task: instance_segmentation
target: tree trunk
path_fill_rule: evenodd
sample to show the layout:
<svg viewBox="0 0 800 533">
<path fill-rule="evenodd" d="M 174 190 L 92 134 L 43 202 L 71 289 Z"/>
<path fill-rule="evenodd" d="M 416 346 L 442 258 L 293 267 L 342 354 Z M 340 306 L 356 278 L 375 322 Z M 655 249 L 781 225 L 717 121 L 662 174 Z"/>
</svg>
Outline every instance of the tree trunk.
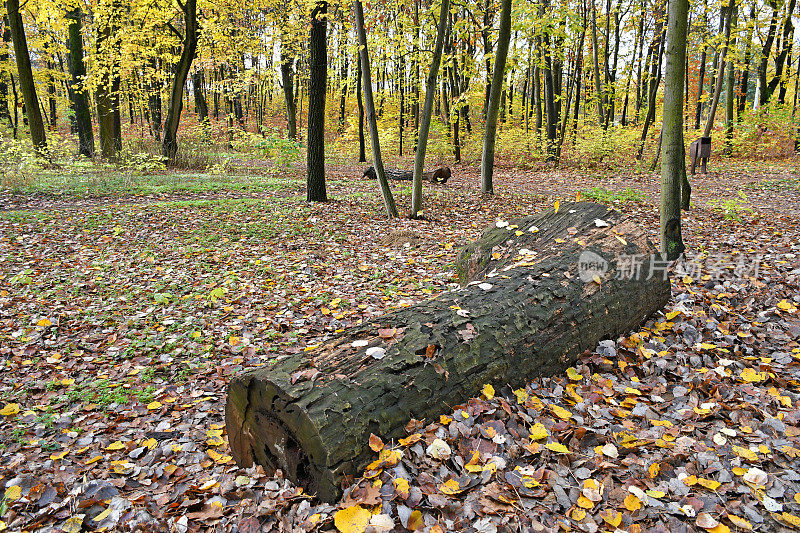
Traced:
<svg viewBox="0 0 800 533">
<path fill-rule="evenodd" d="M 756 12 L 755 4 L 751 7 L 750 16 L 748 22 L 748 30 L 745 43 L 744 62 L 744 68 L 741 76 L 739 90 L 739 98 L 737 106 L 737 118 L 740 122 L 745 109 L 747 100 L 747 95 L 749 88 L 749 80 L 753 31 L 754 31 Z"/>
<path fill-rule="evenodd" d="M 424 105 L 419 125 L 418 142 L 415 158 L 410 218 L 418 218 L 422 210 L 422 177 L 432 112 L 439 68 L 447 25 L 449 10 L 449 0 L 441 0 L 441 8 L 434 51 L 429 74 L 426 81 L 426 91 Z"/>
<path fill-rule="evenodd" d="M 117 120 L 119 112 L 119 69 L 115 39 L 118 21 L 118 9 L 115 1 L 111 0 L 105 7 L 105 12 L 98 22 L 97 37 L 97 56 L 102 60 L 104 68 L 95 92 L 95 101 L 99 130 L 100 150 L 103 157 L 110 160 L 116 160 L 121 140 L 116 138 L 119 132 Z"/>
<path fill-rule="evenodd" d="M 187 0 L 181 5 L 184 15 L 184 28 L 183 49 L 173 77 L 166 120 L 164 126 L 164 134 L 162 146 L 162 155 L 170 162 L 174 164 L 178 149 L 177 134 L 181 113 L 183 106 L 183 95 L 184 89 L 191 65 L 196 53 L 199 31 L 197 20 L 197 0 Z"/>
<path fill-rule="evenodd" d="M 340 497 L 342 479 L 360 472 L 372 456 L 368 443 L 371 432 L 386 438 L 400 438 L 409 419 L 433 419 L 477 393 L 485 383 L 519 387 L 535 377 L 559 374 L 600 341 L 626 334 L 667 303 L 671 285 L 656 262 L 651 275 L 628 275 L 621 257 L 654 257 L 655 249 L 633 221 L 606 207 L 586 202 L 563 205 L 559 211 L 515 220 L 524 236 L 517 238 L 505 228 L 490 227 L 478 241 L 467 248 L 457 260 L 462 282 L 481 278 L 489 269 L 504 270 L 504 276 L 489 277 L 485 286 L 473 284 L 409 308 L 402 309 L 350 329 L 313 350 L 283 357 L 270 365 L 235 376 L 227 389 L 226 424 L 233 457 L 242 468 L 258 463 L 270 472 L 280 469 L 286 477 L 329 503 Z M 521 263 L 514 261 L 523 248 L 539 254 Z M 596 219 L 605 220 L 611 228 L 596 228 Z M 565 243 L 552 248 L 552 238 L 564 239 Z M 538 233 L 526 231 L 535 224 Z"/>
<path fill-rule="evenodd" d="M 90 107 L 87 89 L 84 84 L 86 73 L 81 26 L 82 26 L 82 11 L 77 8 L 68 12 L 66 17 L 69 22 L 68 31 L 68 44 L 69 52 L 67 61 L 71 79 L 72 90 L 69 92 L 73 99 L 74 120 L 78 136 L 78 145 L 79 153 L 87 157 L 92 157 L 95 149 Z"/>
<path fill-rule="evenodd" d="M 357 54 L 357 82 L 356 86 L 358 113 L 358 122 L 359 162 L 366 162 L 365 145 L 364 116 L 364 105 L 362 93 L 362 70 L 360 58 Z"/>
<path fill-rule="evenodd" d="M 590 0 L 592 12 L 592 37 L 593 59 L 593 69 L 595 83 L 595 87 L 599 125 L 604 127 L 604 105 L 602 81 L 600 77 L 599 54 L 599 46 L 597 28 L 596 0 Z"/>
<path fill-rule="evenodd" d="M 700 123 L 702 116 L 702 111 L 703 103 L 702 101 L 703 89 L 705 78 L 708 45 L 706 43 L 708 36 L 707 26 L 708 24 L 707 9 L 707 1 L 704 0 L 703 21 L 703 32 L 701 45 L 702 49 L 701 53 L 696 105 L 696 110 L 694 126 L 694 130 L 698 130 L 700 127 Z"/>
<path fill-rule="evenodd" d="M 777 0 L 766 0 L 766 4 L 773 9 L 766 38 L 763 42 L 763 46 L 761 52 L 761 60 L 759 64 L 758 74 L 759 92 L 759 105 L 763 107 L 769 100 L 770 94 L 768 90 L 767 74 L 768 64 L 774 42 L 777 24 L 779 9 Z"/>
<path fill-rule="evenodd" d="M 725 144 L 723 152 L 725 155 L 730 156 L 732 152 L 733 133 L 734 125 L 734 102 L 736 97 L 734 87 L 734 60 L 728 61 L 727 70 L 726 112 L 725 123 Z M 733 28 L 737 26 L 737 5 L 733 2 L 730 8 L 732 11 L 730 24 Z M 726 47 L 733 49 L 736 45 L 736 38 L 735 33 Z"/>
<path fill-rule="evenodd" d="M 307 150 L 307 201 L 327 201 L 325 178 L 325 115 L 327 80 L 327 16 L 328 6 L 327 2 L 318 0 L 314 5 L 311 15 L 311 26 L 309 42 L 309 92 Z"/>
<path fill-rule="evenodd" d="M 709 137 L 713 128 L 715 116 L 723 86 L 723 78 L 722 74 L 724 71 L 726 57 L 729 46 L 731 27 L 731 16 L 734 12 L 733 9 L 727 9 L 726 20 L 724 27 L 724 39 L 718 62 L 716 81 L 716 87 L 715 87 L 711 105 L 709 110 L 709 114 L 703 134 L 704 137 Z"/>
<path fill-rule="evenodd" d="M 664 96 L 662 138 L 664 154 L 661 171 L 661 175 L 660 250 L 663 258 L 675 261 L 685 250 L 681 233 L 681 186 L 686 181 L 685 152 L 683 133 L 683 87 L 684 65 L 686 58 L 686 40 L 689 0 L 670 0 L 669 4 Z"/>
<path fill-rule="evenodd" d="M 784 20 L 782 32 L 781 50 L 776 56 L 774 62 L 775 72 L 766 87 L 765 97 L 767 101 L 771 98 L 776 88 L 779 88 L 779 94 L 778 103 L 783 104 L 786 91 L 786 83 L 789 76 L 783 77 L 784 66 L 790 63 L 791 52 L 794 39 L 794 27 L 792 21 L 796 0 L 789 0 L 787 7 L 787 14 Z"/>
<path fill-rule="evenodd" d="M 194 72 L 192 77 L 193 83 L 193 92 L 196 112 L 198 116 L 198 121 L 202 124 L 208 124 L 208 105 L 203 91 L 204 79 L 203 71 L 198 69 Z"/>
<path fill-rule="evenodd" d="M 8 120 L 11 127 L 14 127 L 8 105 L 8 85 L 6 79 L 4 70 L 0 70 L 0 124 Z M 8 50 L 11 40 L 11 34 L 10 27 L 6 13 L 4 12 L 0 21 L 2 24 L 2 32 L 0 32 L 0 64 L 4 65 L 8 64 L 9 57 Z"/>
<path fill-rule="evenodd" d="M 494 62 L 494 70 L 492 78 L 490 96 L 487 110 L 481 166 L 481 190 L 483 194 L 494 194 L 493 187 L 493 172 L 496 134 L 499 106 L 503 85 L 505 69 L 510 39 L 511 17 L 512 0 L 502 0 L 502 6 L 500 18 L 500 25 Z"/>
<path fill-rule="evenodd" d="M 287 121 L 287 136 L 291 139 L 296 139 L 297 135 L 297 120 L 296 116 L 297 108 L 294 96 L 294 54 L 290 55 L 286 45 L 282 41 L 281 48 L 281 75 L 285 100 Z"/>
<path fill-rule="evenodd" d="M 656 110 L 656 97 L 661 75 L 661 61 L 665 47 L 663 41 L 663 15 L 662 7 L 660 4 L 656 6 L 656 16 L 657 20 L 653 40 L 651 47 L 652 52 L 651 69 L 648 82 L 648 107 L 641 135 L 641 139 L 639 149 L 637 155 L 637 161 L 642 159 L 649 126 L 654 122 Z"/>
<path fill-rule="evenodd" d="M 45 128 L 36 91 L 35 83 L 32 71 L 30 57 L 22 17 L 19 11 L 19 0 L 7 0 L 6 3 L 9 25 L 14 48 L 21 91 L 26 105 L 25 110 L 28 120 L 31 139 L 36 151 L 43 154 L 47 145 Z"/>
<path fill-rule="evenodd" d="M 369 126 L 373 159 L 373 163 L 387 214 L 390 218 L 397 217 L 398 213 L 392 193 L 387 180 L 381 153 L 379 135 L 372 88 L 372 83 L 366 34 L 364 23 L 363 7 L 360 0 L 354 0 L 353 6 L 355 17 L 356 32 L 358 37 L 363 81 L 363 87 L 367 121 Z"/>
</svg>

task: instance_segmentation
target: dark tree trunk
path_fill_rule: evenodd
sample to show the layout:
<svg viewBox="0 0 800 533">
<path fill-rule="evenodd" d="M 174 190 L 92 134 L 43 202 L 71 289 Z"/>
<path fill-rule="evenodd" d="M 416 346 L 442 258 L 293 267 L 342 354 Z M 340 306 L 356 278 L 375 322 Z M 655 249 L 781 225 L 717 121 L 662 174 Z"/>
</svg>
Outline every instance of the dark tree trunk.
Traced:
<svg viewBox="0 0 800 533">
<path fill-rule="evenodd" d="M 671 283 L 657 269 L 652 276 L 625 277 L 619 258 L 633 254 L 652 257 L 656 250 L 631 219 L 623 219 L 621 213 L 593 203 L 563 204 L 560 211 L 514 220 L 525 235 L 511 242 L 509 229 L 492 227 L 462 253 L 457 264 L 462 282 L 481 279 L 490 270 L 511 267 L 523 247 L 539 254 L 496 277 L 488 278 L 487 286 L 470 285 L 463 290 L 448 292 L 418 305 L 396 311 L 350 329 L 312 351 L 281 357 L 274 364 L 235 376 L 228 387 L 226 423 L 232 454 L 240 467 L 262 464 L 269 473 L 279 468 L 285 476 L 329 503 L 340 497 L 343 477 L 359 473 L 372 456 L 368 444 L 370 432 L 386 438 L 402 438 L 408 419 L 433 419 L 477 393 L 485 383 L 519 387 L 535 377 L 559 374 L 601 340 L 626 334 L 668 303 Z M 607 221 L 609 228 L 596 228 L 595 219 Z M 453 306 L 470 311 L 468 317 L 454 312 Z M 607 269 L 590 270 L 592 260 Z M 564 239 L 564 244 L 552 248 L 554 238 Z M 526 231 L 535 224 L 538 233 Z"/>
<path fill-rule="evenodd" d="M 307 201 L 327 201 L 327 196 L 325 180 L 325 115 L 327 80 L 327 17 L 328 5 L 326 1 L 317 1 L 311 13 L 311 26 L 309 40 L 309 97 L 307 147 Z"/>
<path fill-rule="evenodd" d="M 751 24 L 748 24 L 748 31 L 745 43 L 744 62 L 744 67 L 740 78 L 739 95 L 737 106 L 737 119 L 740 121 L 746 106 L 747 99 L 747 95 L 749 88 L 750 65 L 752 52 L 752 39 L 754 28 L 754 24 L 756 13 L 755 3 L 751 8 L 750 15 Z"/>
<path fill-rule="evenodd" d="M 184 15 L 184 24 L 183 49 L 173 77 L 167 114 L 164 127 L 164 136 L 162 146 L 162 155 L 169 161 L 174 164 L 178 149 L 177 134 L 181 113 L 183 106 L 183 92 L 190 69 L 196 53 L 199 31 L 197 20 L 197 0 L 187 0 L 181 5 Z"/>
<path fill-rule="evenodd" d="M 0 123 L 8 121 L 12 128 L 14 127 L 8 105 L 8 85 L 4 71 L 0 71 Z M 3 13 L 2 20 L 2 30 L 0 42 L 0 64 L 8 64 L 9 57 L 8 48 L 11 42 L 11 32 L 9 22 L 6 13 Z"/>
<path fill-rule="evenodd" d="M 70 93 L 74 112 L 74 121 L 78 136 L 80 154 L 92 158 L 95 149 L 90 107 L 88 95 L 88 90 L 83 83 L 86 73 L 81 27 L 82 12 L 78 9 L 73 9 L 66 14 L 69 21 L 68 34 L 68 41 L 69 53 L 67 57 L 68 68 L 70 72 L 72 89 Z"/>
<path fill-rule="evenodd" d="M 121 134 L 119 123 L 119 66 L 117 60 L 117 53 L 113 40 L 116 36 L 118 11 L 116 3 L 112 0 L 108 7 L 109 12 L 98 22 L 97 39 L 97 53 L 106 62 L 107 66 L 96 89 L 95 100 L 100 141 L 100 150 L 103 157 L 110 160 L 116 159 L 121 142 L 121 136 L 118 140 L 116 135 Z"/>
<path fill-rule="evenodd" d="M 768 90 L 767 74 L 768 62 L 772 51 L 777 25 L 779 11 L 778 4 L 778 0 L 766 0 L 767 5 L 772 8 L 772 13 L 766 37 L 761 52 L 761 60 L 759 64 L 758 74 L 759 78 L 759 105 L 762 106 L 768 102 L 771 95 Z"/>
<path fill-rule="evenodd" d="M 706 10 L 707 2 L 704 2 L 703 21 L 703 37 L 701 45 L 701 51 L 698 86 L 697 92 L 696 107 L 694 126 L 694 131 L 699 129 L 702 116 L 702 109 L 703 105 L 702 98 L 705 79 L 707 55 L 708 46 L 706 42 L 708 35 L 707 27 L 708 23 Z"/>
<path fill-rule="evenodd" d="M 286 108 L 287 124 L 287 136 L 291 139 L 296 139 L 297 135 L 297 107 L 294 95 L 294 56 L 289 54 L 287 47 L 282 42 L 281 49 L 281 75 Z"/>
<path fill-rule="evenodd" d="M 195 106 L 198 119 L 201 124 L 207 124 L 209 119 L 208 118 L 209 113 L 208 106 L 204 92 L 204 76 L 202 70 L 196 70 L 193 74 L 192 78 L 193 82 L 193 91 L 195 102 Z"/>
<path fill-rule="evenodd" d="M 363 97 L 362 92 L 362 70 L 360 58 L 357 55 L 357 85 L 356 89 L 357 97 L 358 115 L 359 157 L 358 162 L 366 162 L 365 145 L 365 137 L 364 118 L 365 118 Z"/>
<path fill-rule="evenodd" d="M 784 20 L 782 32 L 781 49 L 774 59 L 774 64 L 775 72 L 766 87 L 766 101 L 770 100 L 776 89 L 779 89 L 778 103 L 783 104 L 785 99 L 786 87 L 788 76 L 784 77 L 783 74 L 784 66 L 790 63 L 791 52 L 794 39 L 794 28 L 792 20 L 796 3 L 796 0 L 789 0 L 787 7 L 787 14 Z"/>
<path fill-rule="evenodd" d="M 512 0 L 502 0 L 500 25 L 492 79 L 490 96 L 487 111 L 481 163 L 481 193 L 486 194 L 493 194 L 493 173 L 496 135 L 499 107 L 505 73 L 505 69 L 508 52 L 510 37 Z"/>
<path fill-rule="evenodd" d="M 649 127 L 655 119 L 656 109 L 656 98 L 657 92 L 661 79 L 661 62 L 665 47 L 663 41 L 663 7 L 657 4 L 656 11 L 656 16 L 657 20 L 652 47 L 652 51 L 651 72 L 649 77 L 648 98 L 648 106 L 647 113 L 643 127 L 639 149 L 637 155 L 638 160 L 642 159 L 645 144 Z"/>
<path fill-rule="evenodd" d="M 6 4 L 11 36 L 14 47 L 21 91 L 25 102 L 25 110 L 28 120 L 31 139 L 36 151 L 43 152 L 47 145 L 45 128 L 36 91 L 35 83 L 32 71 L 29 52 L 22 17 L 19 11 L 19 0 L 7 0 Z"/>
</svg>

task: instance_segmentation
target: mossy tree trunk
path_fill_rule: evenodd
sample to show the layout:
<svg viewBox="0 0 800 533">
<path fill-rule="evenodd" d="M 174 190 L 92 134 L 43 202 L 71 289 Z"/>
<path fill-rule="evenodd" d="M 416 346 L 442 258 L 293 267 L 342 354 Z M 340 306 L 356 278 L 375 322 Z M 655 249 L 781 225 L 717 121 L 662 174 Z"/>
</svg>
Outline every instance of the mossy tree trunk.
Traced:
<svg viewBox="0 0 800 533">
<path fill-rule="evenodd" d="M 277 469 L 327 502 L 337 499 L 344 476 L 358 473 L 369 459 L 368 438 L 371 432 L 386 438 L 400 438 L 409 419 L 432 419 L 478 393 L 483 384 L 519 386 L 533 378 L 561 372 L 600 340 L 626 334 L 667 303 L 671 286 L 661 271 L 635 273 L 627 259 L 653 257 L 656 251 L 633 221 L 601 205 L 585 202 L 562 205 L 560 210 L 514 220 L 506 227 L 490 227 L 479 240 L 463 249 L 456 266 L 464 287 L 420 304 L 391 313 L 348 330 L 311 351 L 281 356 L 275 363 L 236 376 L 229 385 L 226 409 L 226 425 L 234 458 L 243 468 L 257 462 L 272 472 Z"/>
</svg>

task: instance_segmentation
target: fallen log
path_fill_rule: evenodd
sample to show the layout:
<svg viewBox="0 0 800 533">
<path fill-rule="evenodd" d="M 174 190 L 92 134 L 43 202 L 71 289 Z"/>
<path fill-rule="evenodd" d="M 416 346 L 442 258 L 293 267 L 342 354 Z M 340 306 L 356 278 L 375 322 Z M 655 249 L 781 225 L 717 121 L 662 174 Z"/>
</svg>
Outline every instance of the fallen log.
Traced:
<svg viewBox="0 0 800 533">
<path fill-rule="evenodd" d="M 655 248 L 631 220 L 601 205 L 586 202 L 564 205 L 557 211 L 494 225 L 476 242 L 466 247 L 457 261 L 457 272 L 466 286 L 411 307 L 404 308 L 352 328 L 309 351 L 280 357 L 272 364 L 236 376 L 229 385 L 225 420 L 233 456 L 240 467 L 261 464 L 270 472 L 276 469 L 325 501 L 334 501 L 340 494 L 340 485 L 345 475 L 356 474 L 369 460 L 368 438 L 371 432 L 385 438 L 400 438 L 409 419 L 432 419 L 478 393 L 483 384 L 521 386 L 532 378 L 560 372 L 604 338 L 614 338 L 633 329 L 666 304 L 670 294 L 670 282 L 658 272 L 651 276 L 627 276 L 627 258 L 655 254 Z"/>
<path fill-rule="evenodd" d="M 451 176 L 451 171 L 449 167 L 442 167 L 433 171 L 423 172 L 423 181 L 429 181 L 433 183 L 446 183 Z M 385 169 L 386 175 L 388 180 L 403 181 L 412 181 L 413 177 L 413 171 L 407 171 L 396 169 Z M 363 176 L 372 179 L 376 179 L 377 177 L 374 167 L 371 166 L 364 170 Z"/>
</svg>

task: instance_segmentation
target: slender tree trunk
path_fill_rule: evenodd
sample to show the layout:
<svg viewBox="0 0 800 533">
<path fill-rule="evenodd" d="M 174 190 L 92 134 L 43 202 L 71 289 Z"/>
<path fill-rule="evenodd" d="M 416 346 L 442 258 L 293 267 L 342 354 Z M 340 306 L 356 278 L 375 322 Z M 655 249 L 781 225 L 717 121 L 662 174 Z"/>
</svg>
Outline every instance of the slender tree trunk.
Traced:
<svg viewBox="0 0 800 533">
<path fill-rule="evenodd" d="M 8 64 L 9 57 L 8 50 L 11 40 L 11 32 L 7 14 L 3 12 L 1 21 L 2 23 L 2 33 L 0 36 L 0 64 L 4 65 Z M 4 70 L 0 70 L 0 123 L 8 120 L 12 128 L 14 127 L 8 105 L 8 85 L 6 79 Z"/>
<path fill-rule="evenodd" d="M 766 96 L 769 101 L 777 88 L 779 90 L 778 103 L 783 104 L 786 92 L 786 84 L 788 76 L 784 77 L 783 72 L 785 65 L 788 71 L 791 60 L 790 58 L 794 39 L 794 27 L 792 21 L 796 0 L 789 0 L 787 7 L 787 12 L 783 25 L 780 52 L 775 56 L 774 63 L 775 72 L 768 84 Z"/>
<path fill-rule="evenodd" d="M 724 39 L 719 58 L 717 79 L 707 121 L 703 135 L 705 137 L 709 137 L 713 128 L 715 116 L 723 86 L 723 78 L 722 74 L 724 71 L 727 52 L 730 39 L 731 25 L 731 16 L 734 9 L 728 9 L 726 15 L 726 21 L 724 29 Z"/>
<path fill-rule="evenodd" d="M 759 105 L 762 106 L 768 102 L 771 95 L 768 89 L 767 72 L 769 60 L 773 46 L 777 25 L 779 11 L 778 0 L 766 0 L 766 4 L 772 8 L 772 13 L 766 37 L 761 52 L 761 59 L 758 70 L 759 96 Z"/>
<path fill-rule="evenodd" d="M 354 0 L 353 9 L 354 9 L 356 30 L 359 42 L 360 56 L 363 80 L 363 85 L 366 114 L 370 132 L 373 160 L 373 164 L 387 214 L 390 218 L 397 217 L 398 213 L 392 193 L 387 180 L 382 159 L 373 94 L 366 33 L 364 23 L 363 7 L 360 0 Z"/>
<path fill-rule="evenodd" d="M 204 79 L 203 71 L 199 69 L 194 72 L 192 77 L 193 85 L 193 94 L 195 102 L 195 107 L 198 117 L 198 121 L 202 124 L 208 124 L 208 105 L 203 91 Z"/>
<path fill-rule="evenodd" d="M 724 154 L 730 156 L 732 152 L 732 145 L 733 139 L 735 99 L 734 80 L 734 61 L 730 60 L 727 66 L 727 82 L 726 105 L 725 140 Z M 737 23 L 737 7 L 734 1 L 730 7 L 732 12 L 730 16 L 730 23 L 732 27 L 736 27 Z M 735 34 L 727 45 L 727 48 L 733 49 L 736 45 L 736 39 Z"/>
<path fill-rule="evenodd" d="M 294 93 L 294 54 L 291 55 L 286 45 L 281 43 L 281 75 L 286 108 L 287 126 L 287 135 L 289 139 L 297 139 L 297 108 Z"/>
<path fill-rule="evenodd" d="M 192 63 L 196 53 L 199 30 L 197 19 L 197 0 L 187 0 L 181 5 L 184 15 L 184 28 L 183 49 L 173 77 L 167 114 L 164 126 L 164 134 L 162 146 L 162 155 L 171 163 L 175 162 L 178 149 L 177 132 L 183 105 L 183 92 Z"/>
<path fill-rule="evenodd" d="M 747 95 L 749 88 L 749 81 L 751 57 L 752 53 L 752 38 L 755 25 L 756 8 L 755 3 L 751 6 L 750 16 L 748 22 L 748 30 L 745 43 L 744 62 L 744 67 L 740 79 L 739 94 L 739 98 L 737 106 L 737 118 L 740 122 L 745 109 L 747 100 Z"/>
<path fill-rule="evenodd" d="M 703 105 L 702 98 L 705 79 L 708 44 L 706 44 L 708 37 L 707 24 L 708 26 L 707 7 L 707 0 L 704 0 L 703 9 L 703 35 L 702 35 L 700 64 L 697 94 L 696 105 L 696 110 L 694 126 L 694 130 L 698 130 L 700 127 L 700 123 L 702 115 L 702 109 Z"/>
<path fill-rule="evenodd" d="M 491 87 L 486 119 L 481 166 L 481 190 L 483 194 L 494 194 L 493 187 L 493 169 L 498 115 L 510 38 L 512 0 L 502 0 L 502 6 L 499 32 L 497 43 Z"/>
<path fill-rule="evenodd" d="M 325 115 L 327 80 L 327 19 L 328 5 L 326 1 L 318 0 L 314 5 L 311 15 L 311 26 L 309 44 L 309 95 L 307 147 L 307 201 L 327 201 L 327 196 L 325 180 Z"/>
<path fill-rule="evenodd" d="M 600 76 L 599 55 L 599 46 L 597 28 L 596 0 L 590 0 L 592 12 L 592 37 L 593 61 L 595 88 L 597 103 L 598 118 L 600 126 L 605 126 L 604 117 L 605 117 L 603 95 L 603 90 L 602 81 Z"/>
<path fill-rule="evenodd" d="M 490 31 L 493 25 L 492 0 L 484 0 L 483 11 L 483 18 L 481 32 L 483 47 L 483 52 L 485 68 L 485 89 L 483 111 L 484 121 L 487 118 L 491 87 L 492 87 L 492 67 L 491 62 L 492 46 L 492 42 L 490 38 Z"/>
<path fill-rule="evenodd" d="M 441 0 L 441 8 L 434 51 L 429 74 L 426 81 L 426 91 L 424 105 L 419 126 L 419 139 L 415 159 L 413 178 L 411 218 L 418 218 L 422 210 L 422 177 L 434 99 L 439 66 L 443 48 L 449 10 L 449 0 Z"/>
<path fill-rule="evenodd" d="M 21 91 L 26 105 L 25 109 L 29 125 L 31 140 L 37 152 L 43 154 L 47 145 L 45 128 L 36 91 L 22 17 L 20 11 L 19 0 L 6 0 L 6 4 L 11 36 L 14 47 Z"/>
<path fill-rule="evenodd" d="M 544 89 L 546 113 L 546 139 L 547 161 L 554 161 L 556 158 L 556 133 L 558 118 L 558 113 L 556 107 L 556 93 L 552 68 L 553 68 L 553 60 L 549 33 L 545 31 L 543 37 L 544 66 L 543 73 Z M 541 7 L 542 16 L 549 5 L 549 0 L 543 0 Z"/>
<path fill-rule="evenodd" d="M 684 66 L 686 55 L 686 37 L 689 0 L 670 0 L 669 12 L 666 59 L 662 138 L 664 153 L 661 171 L 661 211 L 660 216 L 661 252 L 664 259 L 675 260 L 682 254 L 685 248 L 681 232 L 681 188 L 686 179 L 684 138 L 683 137 L 683 86 Z"/>
<path fill-rule="evenodd" d="M 110 0 L 106 6 L 106 12 L 98 23 L 97 38 L 97 55 L 103 63 L 103 73 L 97 86 L 95 94 L 95 101 L 100 141 L 100 150 L 103 157 L 110 160 L 116 159 L 121 139 L 117 141 L 118 126 L 117 119 L 119 111 L 119 68 L 115 43 L 118 12 L 116 1 Z"/>
<path fill-rule="evenodd" d="M 656 16 L 657 20 L 653 40 L 651 47 L 652 53 L 652 57 L 650 67 L 651 71 L 649 76 L 647 93 L 648 95 L 648 107 L 642 131 L 640 144 L 636 159 L 641 161 L 649 127 L 655 121 L 657 91 L 661 80 L 661 61 L 665 48 L 663 40 L 663 6 L 657 4 L 656 9 Z"/>
<path fill-rule="evenodd" d="M 359 146 L 359 162 L 366 162 L 365 145 L 364 116 L 364 105 L 362 93 L 362 70 L 360 57 L 357 54 L 357 82 L 356 86 L 358 113 L 358 124 L 359 132 L 358 136 Z"/>
<path fill-rule="evenodd" d="M 86 73 L 81 27 L 82 11 L 77 8 L 68 12 L 66 17 L 69 22 L 68 31 L 68 43 L 69 51 L 67 63 L 70 72 L 72 89 L 70 93 L 73 100 L 72 105 L 74 112 L 74 121 L 78 136 L 78 149 L 80 154 L 92 158 L 95 149 L 90 107 L 87 89 L 84 84 Z"/>
</svg>

